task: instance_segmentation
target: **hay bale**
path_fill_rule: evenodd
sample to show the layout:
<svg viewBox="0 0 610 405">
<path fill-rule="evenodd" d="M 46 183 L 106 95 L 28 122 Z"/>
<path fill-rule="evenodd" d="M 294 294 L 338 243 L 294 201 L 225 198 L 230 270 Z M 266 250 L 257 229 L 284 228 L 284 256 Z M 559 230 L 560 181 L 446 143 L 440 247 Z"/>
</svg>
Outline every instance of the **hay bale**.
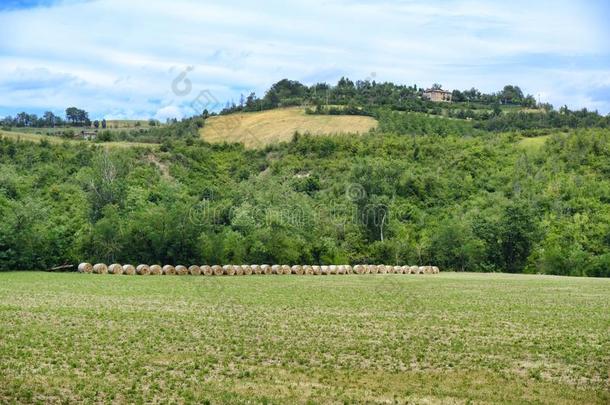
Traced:
<svg viewBox="0 0 610 405">
<path fill-rule="evenodd" d="M 159 265 L 151 265 L 149 269 L 149 274 L 152 275 L 161 275 L 163 274 L 163 270 L 161 266 Z"/>
<path fill-rule="evenodd" d="M 249 265 L 242 265 L 241 267 L 244 275 L 251 275 L 253 271 L 252 272 L 252 267 Z"/>
<path fill-rule="evenodd" d="M 298 275 L 302 275 L 304 274 L 303 267 L 300 265 L 293 265 L 291 268 L 291 274 Z"/>
<path fill-rule="evenodd" d="M 377 267 L 379 275 L 380 274 L 386 274 L 388 271 L 388 266 L 384 265 L 378 265 Z"/>
<path fill-rule="evenodd" d="M 329 266 L 323 265 L 320 267 L 321 273 L 319 274 L 324 275 L 328 275 L 330 274 L 329 270 Z"/>
<path fill-rule="evenodd" d="M 426 266 L 419 266 L 419 270 L 418 274 L 425 274 L 426 270 Z"/>
<path fill-rule="evenodd" d="M 401 274 L 403 273 L 403 269 L 402 266 L 400 266 L 396 265 L 398 266 L 394 266 L 393 271 L 394 269 L 393 273 L 396 274 Z"/>
<path fill-rule="evenodd" d="M 251 267 L 252 274 L 258 275 L 262 274 L 262 271 L 261 266 L 257 265 L 253 265 L 249 266 Z"/>
<path fill-rule="evenodd" d="M 201 267 L 201 271 L 204 276 L 212 276 L 214 273 L 211 266 L 207 265 L 203 265 L 199 267 Z"/>
<path fill-rule="evenodd" d="M 109 265 L 108 270 L 109 274 L 114 274 L 119 275 L 123 274 L 123 266 L 119 264 L 116 263 Z"/>
<path fill-rule="evenodd" d="M 410 266 L 409 269 L 410 269 L 409 274 L 418 274 L 419 269 L 418 266 Z"/>
<path fill-rule="evenodd" d="M 350 265 L 346 265 L 344 266 L 345 268 L 346 274 L 353 274 L 353 267 Z"/>
<path fill-rule="evenodd" d="M 368 265 L 367 267 L 369 271 L 368 272 L 368 273 L 373 274 L 378 274 L 378 266 L 376 265 Z"/>
<path fill-rule="evenodd" d="M 313 265 L 312 268 L 313 274 L 316 275 L 321 275 L 321 266 L 317 265 Z"/>
<path fill-rule="evenodd" d="M 306 275 L 312 275 L 314 274 L 312 266 L 308 265 L 306 265 L 302 266 L 303 269 L 303 273 Z"/>
<path fill-rule="evenodd" d="M 272 274 L 272 266 L 265 264 L 264 264 L 260 266 L 262 275 L 263 274 L 268 275 Z"/>
<path fill-rule="evenodd" d="M 345 267 L 344 265 L 338 265 L 337 268 L 337 274 L 341 275 L 345 275 L 346 274 Z"/>
<path fill-rule="evenodd" d="M 337 274 L 337 266 L 335 265 L 329 265 L 328 268 L 329 274 L 333 275 Z"/>
<path fill-rule="evenodd" d="M 163 275 L 176 275 L 176 271 L 175 266 L 167 264 L 169 265 L 164 265 L 162 269 Z"/>
<path fill-rule="evenodd" d="M 218 276 L 223 275 L 224 271 L 223 272 L 223 267 L 222 267 L 218 265 L 213 265 L 211 268 L 213 275 L 214 275 Z"/>
<path fill-rule="evenodd" d="M 150 273 L 150 269 L 148 265 L 144 264 L 141 264 L 136 267 L 136 274 L 141 275 L 147 275 Z"/>
<path fill-rule="evenodd" d="M 364 266 L 359 264 L 353 267 L 353 272 L 356 274 L 364 274 Z"/>
<path fill-rule="evenodd" d="M 271 268 L 271 273 L 275 275 L 279 275 L 283 274 L 283 273 L 282 269 L 280 265 L 272 265 Z"/>
<path fill-rule="evenodd" d="M 78 267 L 78 272 L 83 273 L 92 273 L 93 269 L 93 265 L 89 263 L 80 263 Z"/>
<path fill-rule="evenodd" d="M 234 271 L 234 275 L 240 276 L 244 275 L 244 273 L 242 267 L 239 265 L 232 265 L 233 271 Z"/>
<path fill-rule="evenodd" d="M 291 267 L 288 265 L 283 265 L 281 266 L 282 270 L 282 274 L 287 275 L 291 274 Z"/>
<path fill-rule="evenodd" d="M 433 266 L 433 274 L 438 274 L 440 273 L 440 269 L 436 266 Z"/>
<path fill-rule="evenodd" d="M 223 273 L 224 275 L 233 276 L 235 275 L 235 270 L 233 266 L 231 265 L 225 265 L 221 268 L 223 269 Z"/>
<path fill-rule="evenodd" d="M 402 271 L 402 274 L 410 274 L 410 266 L 406 265 L 400 267 L 402 267 L 401 273 Z"/>
<path fill-rule="evenodd" d="M 386 268 L 386 272 L 389 274 L 394 274 L 394 266 L 385 266 Z"/>
<path fill-rule="evenodd" d="M 175 267 L 176 276 L 177 275 L 186 275 L 189 273 L 187 268 L 186 267 L 182 265 L 179 265 Z"/>
<path fill-rule="evenodd" d="M 96 274 L 107 274 L 108 272 L 108 268 L 105 264 L 101 263 L 100 263 L 93 265 L 93 273 Z"/>
<path fill-rule="evenodd" d="M 137 272 L 136 271 L 135 267 L 129 264 L 125 264 L 127 265 L 123 265 L 123 274 L 126 275 L 133 275 Z"/>
<path fill-rule="evenodd" d="M 188 269 L 189 274 L 196 276 L 202 275 L 201 274 L 202 272 L 200 266 L 196 265 L 191 265 Z"/>
</svg>

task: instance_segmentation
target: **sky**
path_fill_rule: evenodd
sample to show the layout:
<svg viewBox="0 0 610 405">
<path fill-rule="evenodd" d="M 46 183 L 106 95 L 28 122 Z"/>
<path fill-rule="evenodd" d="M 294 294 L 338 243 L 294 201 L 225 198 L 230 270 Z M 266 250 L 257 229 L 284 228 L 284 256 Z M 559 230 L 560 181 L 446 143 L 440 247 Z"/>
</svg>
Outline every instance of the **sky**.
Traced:
<svg viewBox="0 0 610 405">
<path fill-rule="evenodd" d="M 63 115 L 65 108 L 73 105 L 89 111 L 92 118 L 121 119 L 173 118 L 193 115 L 207 108 L 213 111 L 254 91 L 261 97 L 272 83 L 287 78 L 309 84 L 320 82 L 336 83 L 341 76 L 429 87 L 440 82 L 446 90 L 477 88 L 485 92 L 495 92 L 507 84 L 516 84 L 543 102 L 610 113 L 610 5 L 606 0 L 500 1 L 466 0 L 388 0 L 226 1 L 152 0 L 0 0 L 0 116 L 26 111 L 39 114 L 47 110 Z"/>
</svg>

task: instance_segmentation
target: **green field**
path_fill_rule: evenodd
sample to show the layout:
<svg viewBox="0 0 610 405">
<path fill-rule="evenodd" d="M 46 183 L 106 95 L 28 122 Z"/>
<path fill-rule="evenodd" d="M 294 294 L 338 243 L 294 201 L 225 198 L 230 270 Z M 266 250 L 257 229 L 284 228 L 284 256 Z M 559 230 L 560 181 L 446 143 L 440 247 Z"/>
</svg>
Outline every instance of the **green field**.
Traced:
<svg viewBox="0 0 610 405">
<path fill-rule="evenodd" d="M 194 402 L 317 403 L 321 402 L 414 403 L 608 403 L 610 352 L 610 280 L 498 274 L 382 275 L 346 276 L 154 277 L 13 272 L 0 274 L 0 402 Z"/>
</svg>

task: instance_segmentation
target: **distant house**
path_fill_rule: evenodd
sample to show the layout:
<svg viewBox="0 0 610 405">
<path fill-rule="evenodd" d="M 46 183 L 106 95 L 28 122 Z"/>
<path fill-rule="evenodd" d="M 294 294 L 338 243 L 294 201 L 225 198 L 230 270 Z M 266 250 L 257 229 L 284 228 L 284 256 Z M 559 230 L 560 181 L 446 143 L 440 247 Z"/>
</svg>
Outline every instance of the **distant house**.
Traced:
<svg viewBox="0 0 610 405">
<path fill-rule="evenodd" d="M 423 94 L 423 98 L 435 102 L 451 102 L 452 98 L 452 93 L 441 89 L 426 89 Z"/>
<path fill-rule="evenodd" d="M 80 133 L 80 138 L 84 140 L 95 140 L 97 137 L 97 131 L 90 131 L 82 130 Z"/>
</svg>

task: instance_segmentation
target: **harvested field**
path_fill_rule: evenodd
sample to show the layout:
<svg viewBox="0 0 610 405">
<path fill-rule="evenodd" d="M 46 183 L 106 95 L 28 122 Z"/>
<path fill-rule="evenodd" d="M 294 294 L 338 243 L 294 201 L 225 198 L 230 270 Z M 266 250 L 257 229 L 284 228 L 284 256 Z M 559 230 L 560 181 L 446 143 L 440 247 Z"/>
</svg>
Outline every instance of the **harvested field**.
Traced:
<svg viewBox="0 0 610 405">
<path fill-rule="evenodd" d="M 608 403 L 608 366 L 610 359 L 610 280 L 519 275 L 442 273 L 435 277 L 401 275 L 304 277 L 158 277 L 96 276 L 74 273 L 0 272 L 0 402 L 151 403 L 163 398 L 168 402 L 255 403 L 440 403 L 540 403 L 545 404 Z"/>
</svg>

